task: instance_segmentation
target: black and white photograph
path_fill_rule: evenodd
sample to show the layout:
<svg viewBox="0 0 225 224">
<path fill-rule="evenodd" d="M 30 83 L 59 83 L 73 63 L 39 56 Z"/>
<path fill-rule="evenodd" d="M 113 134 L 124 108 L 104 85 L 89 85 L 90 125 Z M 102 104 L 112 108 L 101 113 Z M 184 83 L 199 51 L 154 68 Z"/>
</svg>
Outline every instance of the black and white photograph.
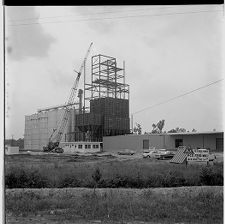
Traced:
<svg viewBox="0 0 225 224">
<path fill-rule="evenodd" d="M 189 4 L 187 5 L 151 5 L 27 6 L 3 6 L 4 50 L 4 114 L 3 203 L 4 223 L 9 224 L 150 224 L 222 224 L 224 215 L 223 208 L 223 194 L 224 110 L 224 4 Z"/>
</svg>

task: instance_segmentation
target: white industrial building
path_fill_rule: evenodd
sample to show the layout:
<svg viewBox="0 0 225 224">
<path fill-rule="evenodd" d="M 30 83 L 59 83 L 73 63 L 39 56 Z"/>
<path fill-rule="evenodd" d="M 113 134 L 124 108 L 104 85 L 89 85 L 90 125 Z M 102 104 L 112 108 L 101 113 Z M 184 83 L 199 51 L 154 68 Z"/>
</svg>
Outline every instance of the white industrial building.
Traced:
<svg viewBox="0 0 225 224">
<path fill-rule="evenodd" d="M 53 130 L 57 128 L 59 120 L 61 122 L 63 111 L 64 113 L 64 109 L 60 108 L 62 109 L 57 109 L 42 111 L 32 115 L 25 116 L 25 123 L 24 144 L 24 149 L 26 150 L 37 151 L 42 151 L 43 147 L 47 145 L 50 137 L 53 132 Z M 74 132 L 75 114 L 75 109 L 71 109 L 70 111 L 70 115 L 62 138 L 62 141 L 71 141 L 69 133 Z"/>
</svg>

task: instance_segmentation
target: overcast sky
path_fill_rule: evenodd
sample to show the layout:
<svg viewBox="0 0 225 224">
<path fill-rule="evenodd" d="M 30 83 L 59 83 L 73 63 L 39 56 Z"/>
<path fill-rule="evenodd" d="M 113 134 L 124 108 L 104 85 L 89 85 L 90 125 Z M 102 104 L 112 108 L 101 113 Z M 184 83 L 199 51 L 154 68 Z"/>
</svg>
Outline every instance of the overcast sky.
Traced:
<svg viewBox="0 0 225 224">
<path fill-rule="evenodd" d="M 223 81 L 170 102 L 149 109 L 139 113 L 134 113 L 149 106 L 157 104 L 215 81 L 222 79 L 222 28 L 223 18 L 222 5 L 208 5 L 193 6 L 146 6 L 56 7 L 6 7 L 6 110 L 6 137 L 10 139 L 12 134 L 16 138 L 23 137 L 25 120 L 24 116 L 36 113 L 37 109 L 66 102 L 71 88 L 76 75 L 72 69 L 79 69 L 90 43 L 94 43 L 90 55 L 103 54 L 117 58 L 118 65 L 122 67 L 123 59 L 126 64 L 126 81 L 130 86 L 130 112 L 134 114 L 134 122 L 140 123 L 144 131 L 152 131 L 152 123 L 157 123 L 160 119 L 165 119 L 165 130 L 181 127 L 191 131 L 194 127 L 199 131 L 223 130 L 222 93 Z M 87 75 L 90 79 L 90 56 L 87 62 Z M 79 86 L 82 87 L 82 79 Z"/>
</svg>

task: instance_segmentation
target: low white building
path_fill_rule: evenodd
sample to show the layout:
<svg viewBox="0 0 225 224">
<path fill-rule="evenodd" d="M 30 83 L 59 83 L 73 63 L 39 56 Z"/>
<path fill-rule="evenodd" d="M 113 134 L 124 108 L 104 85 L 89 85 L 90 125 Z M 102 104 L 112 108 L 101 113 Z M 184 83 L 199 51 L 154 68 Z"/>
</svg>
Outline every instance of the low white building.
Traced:
<svg viewBox="0 0 225 224">
<path fill-rule="evenodd" d="M 102 142 L 60 142 L 59 147 L 63 149 L 64 151 L 64 153 L 72 154 L 75 153 L 92 153 L 101 152 L 102 150 Z"/>
<path fill-rule="evenodd" d="M 117 152 L 126 149 L 130 149 L 136 152 L 144 152 L 142 151 L 151 147 L 155 147 L 157 149 L 163 149 L 172 150 L 176 149 L 180 146 L 189 146 L 192 148 L 199 148 L 208 149 L 212 152 L 223 152 L 224 145 L 223 144 L 223 138 L 224 132 L 211 131 L 213 132 L 197 132 L 175 133 L 149 134 L 139 135 L 132 134 L 128 135 L 113 136 L 109 136 L 103 137 L 103 147 L 104 151 L 109 152 Z"/>
<path fill-rule="evenodd" d="M 5 153 L 6 155 L 19 154 L 19 147 L 17 146 L 10 146 L 6 145 L 5 148 Z"/>
</svg>

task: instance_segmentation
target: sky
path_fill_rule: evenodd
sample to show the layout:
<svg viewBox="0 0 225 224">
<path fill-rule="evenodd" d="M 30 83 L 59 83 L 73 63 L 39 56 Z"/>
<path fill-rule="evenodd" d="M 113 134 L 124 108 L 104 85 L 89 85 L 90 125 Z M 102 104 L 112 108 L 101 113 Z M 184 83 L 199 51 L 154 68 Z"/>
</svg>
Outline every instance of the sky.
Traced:
<svg viewBox="0 0 225 224">
<path fill-rule="evenodd" d="M 73 70 L 79 70 L 90 43 L 93 42 L 93 46 L 86 64 L 87 80 L 90 79 L 90 65 L 92 55 L 101 54 L 117 57 L 118 66 L 122 67 L 124 60 L 126 67 L 126 81 L 130 86 L 130 114 L 133 114 L 133 123 L 141 124 L 143 132 L 150 132 L 153 124 L 164 118 L 165 122 L 164 130 L 168 131 L 177 127 L 184 128 L 190 131 L 194 128 L 199 131 L 223 130 L 223 90 L 224 80 L 208 87 L 160 105 L 150 107 L 223 78 L 223 65 L 222 44 L 223 36 L 222 28 L 224 20 L 222 5 L 155 6 L 145 6 L 83 6 L 63 7 L 59 6 L 15 7 L 6 7 L 5 27 L 6 65 L 5 78 L 6 138 L 19 138 L 24 136 L 25 116 L 36 113 L 37 109 L 65 103 L 76 76 Z M 82 77 L 79 87 L 83 87 Z M 151 108 L 138 112 L 147 107 Z"/>
</svg>

